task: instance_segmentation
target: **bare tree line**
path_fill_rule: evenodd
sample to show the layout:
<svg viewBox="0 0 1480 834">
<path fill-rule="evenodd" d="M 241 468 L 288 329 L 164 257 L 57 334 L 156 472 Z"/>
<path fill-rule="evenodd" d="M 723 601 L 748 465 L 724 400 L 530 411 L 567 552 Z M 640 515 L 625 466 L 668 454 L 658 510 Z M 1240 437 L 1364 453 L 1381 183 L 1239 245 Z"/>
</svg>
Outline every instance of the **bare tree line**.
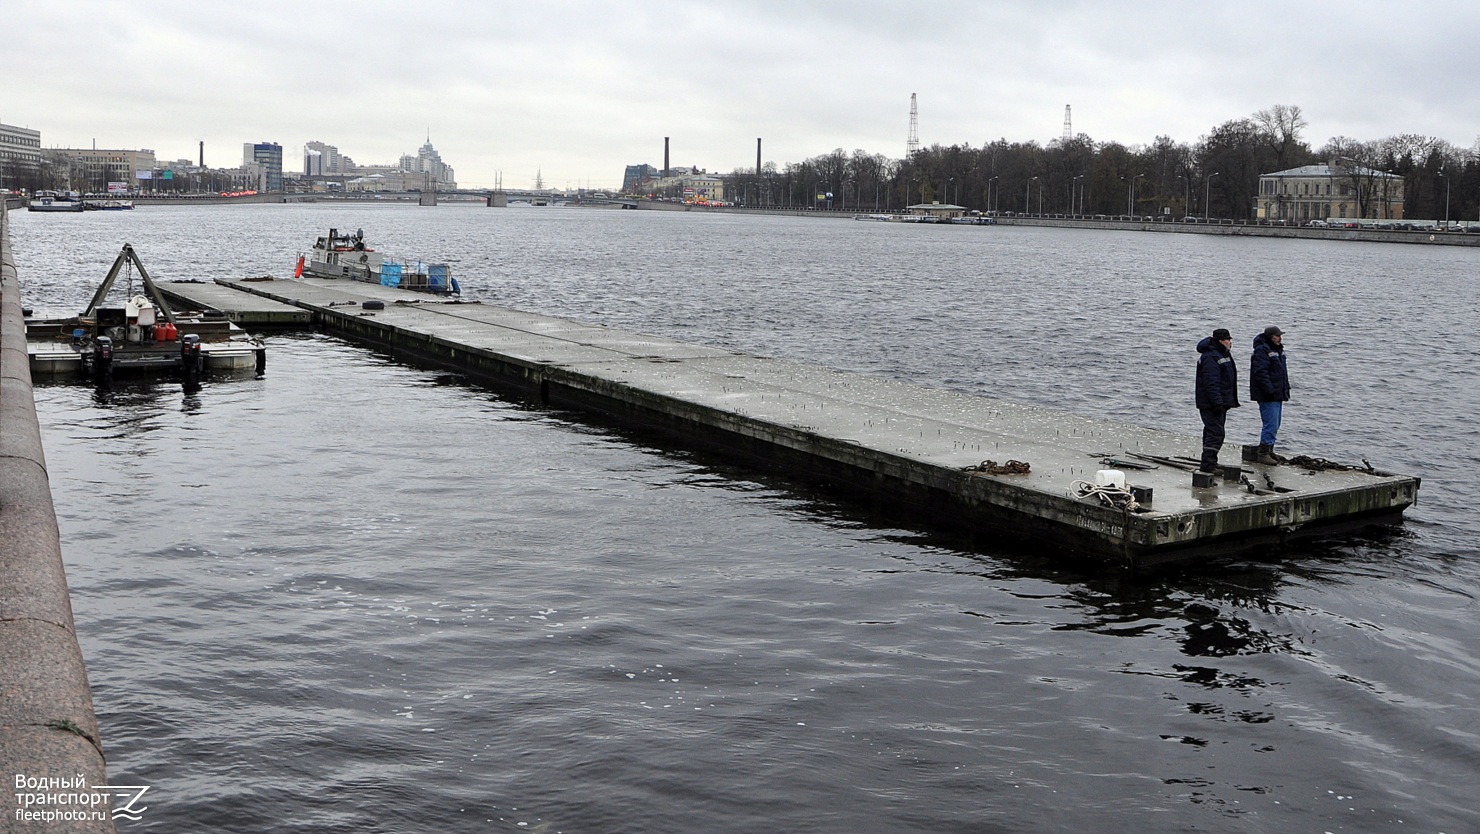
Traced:
<svg viewBox="0 0 1480 834">
<path fill-rule="evenodd" d="M 1085 133 L 1044 144 L 996 139 L 981 146 L 933 144 L 904 159 L 841 149 L 780 167 L 767 162 L 762 170 L 737 169 L 727 176 L 733 198 L 750 205 L 877 211 L 897 210 L 915 203 L 952 203 L 976 210 L 1038 214 L 1203 216 L 1238 219 L 1254 218 L 1259 175 L 1339 159 L 1353 178 L 1384 171 L 1404 178 L 1406 217 L 1433 219 L 1480 218 L 1480 139 L 1466 150 L 1436 137 L 1402 134 L 1368 142 L 1338 135 L 1314 150 L 1302 136 L 1308 125 L 1300 106 L 1278 104 L 1245 117 L 1224 122 L 1190 145 L 1161 135 L 1148 144 L 1128 146 L 1116 141 L 1096 141 Z"/>
</svg>

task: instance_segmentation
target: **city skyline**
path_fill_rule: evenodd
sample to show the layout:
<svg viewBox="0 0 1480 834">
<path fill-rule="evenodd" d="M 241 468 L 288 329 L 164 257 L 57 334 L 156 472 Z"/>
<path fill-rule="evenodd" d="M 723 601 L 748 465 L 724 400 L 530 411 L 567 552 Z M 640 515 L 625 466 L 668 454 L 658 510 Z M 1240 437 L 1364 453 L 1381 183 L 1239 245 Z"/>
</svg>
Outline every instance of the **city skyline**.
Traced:
<svg viewBox="0 0 1480 834">
<path fill-rule="evenodd" d="M 1431 135 L 1467 149 L 1477 143 L 1477 93 L 1467 81 L 1479 11 L 1452 2 L 1407 7 L 1359 0 L 1341 6 L 1263 3 L 1160 9 L 1119 2 L 971 5 L 930 13 L 886 3 L 716 3 L 554 4 L 364 3 L 348 22 L 341 7 L 320 3 L 243 2 L 203 17 L 183 1 L 120 5 L 84 0 L 32 4 L 0 0 L 12 43 L 72 45 L 66 56 L 0 91 L 0 121 L 40 130 L 44 147 L 152 148 L 160 159 L 196 158 L 199 141 L 211 168 L 237 165 L 243 143 L 274 142 L 283 146 L 285 168 L 297 169 L 306 143 L 321 140 L 365 165 L 391 162 L 429 137 L 467 187 L 531 187 L 538 174 L 549 187 L 617 187 L 626 164 L 662 164 L 664 136 L 670 138 L 672 163 L 722 173 L 755 165 L 755 141 L 763 139 L 763 160 L 783 165 L 837 149 L 903 156 L 912 94 L 918 95 L 920 143 L 981 145 L 999 138 L 1047 144 L 1061 136 L 1065 104 L 1073 107 L 1074 131 L 1104 141 L 1143 146 L 1161 134 L 1191 144 L 1220 124 L 1278 103 L 1300 106 L 1309 124 L 1303 138 L 1314 148 L 1339 135 L 1368 141 L 1402 133 Z M 412 10 L 426 37 L 402 34 Z"/>
</svg>

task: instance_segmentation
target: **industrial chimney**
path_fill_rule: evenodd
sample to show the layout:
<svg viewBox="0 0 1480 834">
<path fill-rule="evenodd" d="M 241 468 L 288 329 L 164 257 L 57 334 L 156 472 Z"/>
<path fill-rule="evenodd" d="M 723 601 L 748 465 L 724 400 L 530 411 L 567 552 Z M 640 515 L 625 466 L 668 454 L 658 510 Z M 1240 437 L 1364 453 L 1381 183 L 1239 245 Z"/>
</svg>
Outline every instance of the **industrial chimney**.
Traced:
<svg viewBox="0 0 1480 834">
<path fill-rule="evenodd" d="M 670 174 L 669 137 L 665 137 L 664 142 L 664 154 L 663 177 L 667 178 Z"/>
</svg>

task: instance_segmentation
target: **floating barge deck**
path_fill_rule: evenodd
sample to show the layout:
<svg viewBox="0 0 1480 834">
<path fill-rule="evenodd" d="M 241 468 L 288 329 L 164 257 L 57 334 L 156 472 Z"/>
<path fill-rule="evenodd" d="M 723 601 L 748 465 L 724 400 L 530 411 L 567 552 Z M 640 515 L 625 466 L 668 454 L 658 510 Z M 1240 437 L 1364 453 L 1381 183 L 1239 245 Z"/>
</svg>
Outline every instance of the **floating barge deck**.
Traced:
<svg viewBox="0 0 1480 834">
<path fill-rule="evenodd" d="M 109 383 L 116 371 L 145 374 L 179 373 L 189 385 L 198 383 L 203 372 L 231 372 L 252 369 L 260 376 L 265 366 L 265 345 L 229 320 L 220 311 L 206 307 L 193 311 L 176 311 L 151 278 L 130 244 L 125 244 L 85 310 L 77 316 L 46 319 L 25 318 L 25 341 L 31 374 L 36 377 L 87 378 L 103 386 Z M 108 306 L 108 296 L 123 273 L 129 276 L 122 306 Z M 134 269 L 141 283 L 138 296 L 133 293 Z"/>
<path fill-rule="evenodd" d="M 1209 488 L 1194 488 L 1191 473 L 1201 446 L 1198 438 L 782 360 L 689 344 L 478 303 L 445 302 L 390 288 L 310 279 L 217 283 L 311 311 L 315 324 L 332 333 L 466 373 L 484 381 L 518 388 L 551 405 L 598 410 L 635 423 L 885 498 L 889 510 L 907 519 L 927 517 L 991 535 L 1129 564 L 1147 564 L 1226 555 L 1299 538 L 1397 521 L 1417 497 L 1419 478 L 1369 471 L 1246 464 Z M 1073 496 L 1076 482 L 1095 482 L 1097 470 L 1121 469 L 1142 500 L 1134 511 Z M 984 460 L 1026 462 L 1030 470 L 1019 475 L 974 471 Z"/>
</svg>

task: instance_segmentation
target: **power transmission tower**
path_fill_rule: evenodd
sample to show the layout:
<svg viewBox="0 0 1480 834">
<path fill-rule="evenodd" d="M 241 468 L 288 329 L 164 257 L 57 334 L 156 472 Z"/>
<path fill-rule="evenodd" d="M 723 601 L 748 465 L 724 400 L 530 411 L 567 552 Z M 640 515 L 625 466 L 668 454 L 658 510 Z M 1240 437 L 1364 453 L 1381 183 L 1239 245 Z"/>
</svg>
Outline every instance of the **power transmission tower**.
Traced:
<svg viewBox="0 0 1480 834">
<path fill-rule="evenodd" d="M 1065 108 L 1062 139 L 1065 144 L 1072 140 L 1071 111 L 1071 106 L 1066 104 Z"/>
<path fill-rule="evenodd" d="M 918 115 L 916 94 L 912 92 L 911 97 L 909 131 L 907 139 L 907 148 L 906 159 L 912 156 L 919 151 L 918 121 Z"/>
</svg>

